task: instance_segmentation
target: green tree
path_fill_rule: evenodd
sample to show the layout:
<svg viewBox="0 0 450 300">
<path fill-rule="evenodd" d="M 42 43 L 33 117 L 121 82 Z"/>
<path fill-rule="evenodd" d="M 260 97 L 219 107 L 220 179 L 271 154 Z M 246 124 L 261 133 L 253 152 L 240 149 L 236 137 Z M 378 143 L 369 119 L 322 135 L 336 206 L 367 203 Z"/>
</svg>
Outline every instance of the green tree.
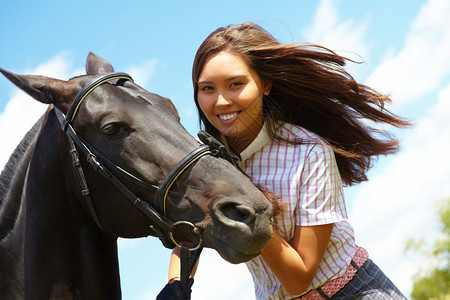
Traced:
<svg viewBox="0 0 450 300">
<path fill-rule="evenodd" d="M 434 244 L 428 254 L 430 263 L 433 263 L 433 268 L 424 275 L 416 277 L 411 294 L 411 298 L 415 300 L 427 300 L 431 299 L 450 300 L 450 198 L 446 198 L 441 203 L 439 211 L 439 215 L 442 226 L 442 233 L 439 239 Z M 424 240 L 422 239 L 418 241 L 408 240 L 406 247 L 407 251 L 412 249 L 417 251 L 424 247 Z"/>
</svg>

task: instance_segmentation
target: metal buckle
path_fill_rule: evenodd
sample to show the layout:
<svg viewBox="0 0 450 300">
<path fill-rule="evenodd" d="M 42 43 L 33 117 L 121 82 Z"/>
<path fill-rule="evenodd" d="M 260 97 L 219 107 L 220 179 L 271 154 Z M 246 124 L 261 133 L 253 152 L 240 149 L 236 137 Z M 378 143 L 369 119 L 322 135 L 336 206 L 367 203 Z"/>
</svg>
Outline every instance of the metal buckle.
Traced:
<svg viewBox="0 0 450 300">
<path fill-rule="evenodd" d="M 198 244 L 197 244 L 187 250 L 191 252 L 200 249 L 202 245 L 203 241 L 202 235 L 200 229 L 193 224 L 193 223 L 186 221 L 180 221 L 176 222 L 172 225 L 175 227 L 179 225 L 187 225 L 192 227 L 193 228 L 193 232 L 199 236 L 199 240 Z M 172 231 L 170 231 L 169 234 L 169 236 L 171 240 L 176 246 L 181 248 L 183 246 L 177 242 L 174 237 Z"/>
</svg>

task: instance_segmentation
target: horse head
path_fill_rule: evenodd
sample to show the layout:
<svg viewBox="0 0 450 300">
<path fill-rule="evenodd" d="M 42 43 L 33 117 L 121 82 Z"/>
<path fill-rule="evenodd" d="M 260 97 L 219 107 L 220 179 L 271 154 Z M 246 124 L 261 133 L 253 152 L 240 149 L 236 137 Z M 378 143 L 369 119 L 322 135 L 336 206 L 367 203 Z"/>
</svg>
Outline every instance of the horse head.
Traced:
<svg viewBox="0 0 450 300">
<path fill-rule="evenodd" d="M 164 184 L 167 177 L 180 162 L 201 146 L 180 124 L 177 110 L 170 100 L 145 90 L 129 79 L 111 78 L 94 87 L 77 106 L 73 118 L 61 126 L 73 127 L 74 134 L 92 150 L 117 168 L 112 168 L 107 164 L 100 167 L 108 172 L 102 177 L 91 166 L 89 154 L 81 153 L 79 144 L 74 147 L 80 152 L 80 163 L 92 203 L 84 201 L 83 190 L 76 179 L 78 175 L 75 167 L 64 179 L 78 201 L 95 219 L 105 234 L 117 237 L 134 238 L 161 234 L 161 228 L 150 215 L 136 208 L 139 202 L 165 222 L 172 222 L 171 241 L 175 244 L 187 241 L 215 249 L 227 261 L 235 263 L 249 260 L 259 254 L 271 236 L 272 230 L 271 223 L 272 205 L 262 192 L 254 186 L 248 178 L 226 159 L 209 155 L 200 155 L 178 172 L 164 192 L 164 204 L 158 203 L 157 188 Z M 34 75 L 19 75 L 0 69 L 7 78 L 38 101 L 49 104 L 54 108 L 47 118 L 57 126 L 58 111 L 62 112 L 63 117 L 73 113 L 72 102 L 83 89 L 99 76 L 115 72 L 110 63 L 90 52 L 86 64 L 87 75 L 74 77 L 67 81 Z M 137 200 L 132 202 L 117 186 L 112 184 L 108 176 L 116 178 Z M 66 148 L 71 145 L 65 140 Z M 89 206 L 95 207 L 93 212 Z"/>
</svg>

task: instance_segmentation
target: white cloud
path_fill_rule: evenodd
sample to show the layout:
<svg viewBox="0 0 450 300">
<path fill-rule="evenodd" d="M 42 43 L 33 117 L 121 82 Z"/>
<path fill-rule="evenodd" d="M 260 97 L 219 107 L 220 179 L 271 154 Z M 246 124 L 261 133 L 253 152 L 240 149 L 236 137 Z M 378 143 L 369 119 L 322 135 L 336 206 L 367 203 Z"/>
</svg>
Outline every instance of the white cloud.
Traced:
<svg viewBox="0 0 450 300">
<path fill-rule="evenodd" d="M 403 143 L 403 150 L 397 155 L 393 157 L 392 161 L 384 170 L 362 186 L 355 199 L 354 206 L 351 213 L 351 221 L 355 228 L 357 235 L 357 240 L 362 246 L 366 246 L 374 260 L 402 291 L 407 294 L 411 291 L 413 277 L 417 269 L 417 262 L 404 254 L 405 241 L 409 238 L 419 238 L 423 237 L 434 238 L 438 235 L 435 202 L 450 195 L 450 187 L 447 182 L 450 177 L 450 158 L 447 153 L 450 146 L 450 101 L 450 84 L 440 91 L 437 105 L 429 110 L 426 116 L 417 122 L 417 127 L 405 139 Z"/>
<path fill-rule="evenodd" d="M 410 30 L 406 37 L 404 45 L 402 49 L 391 57 L 383 61 L 368 79 L 367 84 L 386 93 L 392 94 L 392 96 L 395 100 L 393 105 L 400 105 L 415 101 L 428 92 L 439 87 L 442 82 L 443 77 L 450 73 L 450 26 L 447 25 L 450 18 L 450 1 L 444 0 L 429 0 L 421 9 Z"/>
<path fill-rule="evenodd" d="M 223 260 L 215 250 L 205 249 L 202 253 L 198 269 L 195 278 L 192 294 L 192 299 L 205 300 L 213 299 L 218 300 L 241 299 L 253 299 L 255 298 L 252 278 L 245 264 L 234 265 Z"/>
<path fill-rule="evenodd" d="M 306 41 L 318 44 L 339 52 L 343 55 L 352 57 L 357 61 L 361 61 L 360 57 L 354 57 L 350 53 L 354 53 L 363 58 L 368 57 L 368 46 L 363 40 L 364 35 L 366 32 L 367 24 L 361 23 L 356 24 L 353 20 L 340 21 L 338 17 L 338 11 L 334 0 L 321 0 L 311 25 L 302 30 L 302 34 L 306 40 Z"/>
<path fill-rule="evenodd" d="M 134 65 L 128 67 L 127 73 L 131 75 L 136 83 L 140 86 L 142 87 L 146 87 L 149 81 L 149 80 L 154 73 L 156 69 L 157 63 L 158 63 L 156 59 L 152 59 L 145 62 L 138 66 Z"/>
<path fill-rule="evenodd" d="M 378 174 L 362 185 L 355 199 L 350 218 L 355 228 L 358 243 L 368 248 L 371 257 L 401 290 L 408 297 L 415 274 L 422 265 L 423 257 L 404 253 L 405 241 L 410 238 L 425 238 L 430 241 L 437 237 L 439 231 L 437 221 L 436 202 L 450 195 L 450 187 L 447 182 L 450 177 L 450 159 L 447 153 L 450 146 L 450 125 L 447 121 L 450 117 L 450 84 L 441 89 L 443 79 L 450 71 L 450 28 L 445 25 L 450 17 L 450 1 L 430 0 L 421 9 L 405 39 L 404 47 L 381 63 L 367 81 L 368 85 L 384 92 L 392 93 L 393 105 L 407 105 L 414 109 L 413 102 L 422 99 L 425 94 L 440 89 L 437 104 L 433 107 L 429 108 L 402 142 L 402 150 L 390 160 L 388 165 Z M 427 100 L 427 104 L 431 105 L 436 102 Z"/>
<path fill-rule="evenodd" d="M 54 78 L 62 79 L 66 80 L 70 78 L 70 77 L 74 75 L 72 71 L 72 64 L 68 54 L 66 53 L 62 53 L 52 58 L 48 61 L 40 64 L 35 68 L 30 70 L 26 70 L 22 73 L 25 74 L 42 75 Z"/>
<path fill-rule="evenodd" d="M 2 145 L 0 148 L 0 167 L 2 170 L 4 165 L 15 148 L 26 133 L 46 110 L 47 106 L 33 99 L 23 92 L 17 89 L 13 93 L 4 110 L 0 115 L 0 129 L 2 140 Z M 36 74 L 43 75 L 55 78 L 69 79 L 74 73 L 71 69 L 71 64 L 64 53 L 53 58 L 46 62 L 39 65 L 34 69 L 24 71 L 23 74 Z"/>
</svg>

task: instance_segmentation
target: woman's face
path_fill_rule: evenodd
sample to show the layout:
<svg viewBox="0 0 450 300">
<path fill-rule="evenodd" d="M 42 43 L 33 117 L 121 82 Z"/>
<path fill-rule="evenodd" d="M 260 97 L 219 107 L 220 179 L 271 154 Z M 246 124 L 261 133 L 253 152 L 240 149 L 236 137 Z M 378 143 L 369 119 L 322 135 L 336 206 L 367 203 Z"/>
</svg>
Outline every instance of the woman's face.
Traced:
<svg viewBox="0 0 450 300">
<path fill-rule="evenodd" d="M 242 58 L 231 51 L 222 51 L 209 57 L 206 62 L 198 80 L 198 92 L 197 96 L 199 105 L 205 115 L 211 124 L 218 130 L 227 137 L 230 144 L 237 151 L 241 151 L 246 148 L 258 134 L 263 124 L 263 116 L 262 103 L 263 95 L 268 95 L 271 87 L 271 83 L 263 83 L 258 74 L 252 69 L 247 64 Z"/>
</svg>

